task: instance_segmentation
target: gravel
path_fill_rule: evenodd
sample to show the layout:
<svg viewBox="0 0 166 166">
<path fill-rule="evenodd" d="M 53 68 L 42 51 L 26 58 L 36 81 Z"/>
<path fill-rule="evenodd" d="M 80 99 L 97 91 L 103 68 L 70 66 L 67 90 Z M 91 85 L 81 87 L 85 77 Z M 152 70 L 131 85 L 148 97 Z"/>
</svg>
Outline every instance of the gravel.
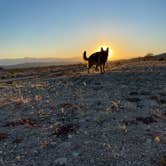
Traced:
<svg viewBox="0 0 166 166">
<path fill-rule="evenodd" d="M 0 165 L 5 166 L 19 166 L 23 165 L 28 166 L 32 165 L 39 166 L 101 166 L 164 166 L 166 162 L 165 158 L 166 154 L 166 61 L 150 61 L 142 62 L 123 63 L 117 67 L 113 62 L 107 65 L 107 72 L 102 75 L 92 70 L 88 76 L 85 65 L 81 64 L 48 68 L 46 72 L 44 67 L 40 72 L 32 71 L 32 78 L 26 78 L 27 69 L 19 78 L 7 78 L 0 81 Z"/>
</svg>

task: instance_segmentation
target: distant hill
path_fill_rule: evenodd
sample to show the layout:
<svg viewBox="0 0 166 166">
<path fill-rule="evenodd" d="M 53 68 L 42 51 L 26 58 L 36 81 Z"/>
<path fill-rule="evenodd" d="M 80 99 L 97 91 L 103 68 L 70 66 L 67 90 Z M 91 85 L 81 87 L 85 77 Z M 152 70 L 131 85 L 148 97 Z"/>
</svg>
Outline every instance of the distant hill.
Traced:
<svg viewBox="0 0 166 166">
<path fill-rule="evenodd" d="M 162 59 L 160 58 L 166 59 L 166 53 L 161 53 L 163 54 L 159 54 L 155 56 L 157 59 Z"/>
<path fill-rule="evenodd" d="M 146 56 L 142 57 L 142 60 L 166 60 L 166 53 L 162 53 L 162 54 L 153 55 L 152 53 L 152 55 L 148 54 Z"/>
<path fill-rule="evenodd" d="M 80 63 L 80 60 L 77 58 L 63 58 L 65 59 L 61 58 L 31 58 L 27 57 L 25 58 L 9 59 L 0 59 L 0 66 L 4 68 L 23 68 L 36 67 L 40 67 L 54 65 L 63 65 L 67 64 Z"/>
<path fill-rule="evenodd" d="M 148 54 L 142 57 L 138 57 L 129 59 L 123 59 L 125 60 L 122 59 L 121 61 L 144 61 L 155 60 L 153 61 L 158 60 L 166 60 L 166 53 L 162 53 L 160 54 L 155 55 L 151 54 Z"/>
</svg>

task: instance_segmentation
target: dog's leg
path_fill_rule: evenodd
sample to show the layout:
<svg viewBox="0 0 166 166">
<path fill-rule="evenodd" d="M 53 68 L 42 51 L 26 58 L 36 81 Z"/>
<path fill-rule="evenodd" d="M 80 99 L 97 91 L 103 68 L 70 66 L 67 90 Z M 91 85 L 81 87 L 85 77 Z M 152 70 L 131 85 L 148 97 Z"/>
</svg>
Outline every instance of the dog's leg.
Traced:
<svg viewBox="0 0 166 166">
<path fill-rule="evenodd" d="M 99 69 L 98 70 L 98 66 L 97 64 L 95 70 L 98 71 Z"/>
<path fill-rule="evenodd" d="M 102 73 L 102 65 L 100 63 L 100 73 Z"/>
<path fill-rule="evenodd" d="M 87 68 L 88 74 L 90 73 L 89 70 L 89 68 Z"/>
<path fill-rule="evenodd" d="M 88 60 L 87 69 L 88 74 L 89 74 L 90 64 Z"/>
<path fill-rule="evenodd" d="M 103 64 L 103 71 L 105 74 L 105 64 Z"/>
</svg>

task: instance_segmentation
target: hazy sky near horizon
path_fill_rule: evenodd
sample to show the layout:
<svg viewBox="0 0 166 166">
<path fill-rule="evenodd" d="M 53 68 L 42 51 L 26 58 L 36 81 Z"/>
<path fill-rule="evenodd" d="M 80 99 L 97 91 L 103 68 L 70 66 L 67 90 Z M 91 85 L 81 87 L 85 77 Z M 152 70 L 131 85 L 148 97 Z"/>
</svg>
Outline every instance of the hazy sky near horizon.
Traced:
<svg viewBox="0 0 166 166">
<path fill-rule="evenodd" d="M 149 52 L 158 53 L 166 52 L 166 1 L 164 0 L 0 0 L 0 58 L 40 57 L 51 57 L 60 58 L 81 57 L 84 50 L 87 50 L 88 55 L 98 49 L 102 44 L 110 47 L 112 51 L 112 59 L 124 58 L 128 58 L 136 56 L 142 56 Z"/>
</svg>

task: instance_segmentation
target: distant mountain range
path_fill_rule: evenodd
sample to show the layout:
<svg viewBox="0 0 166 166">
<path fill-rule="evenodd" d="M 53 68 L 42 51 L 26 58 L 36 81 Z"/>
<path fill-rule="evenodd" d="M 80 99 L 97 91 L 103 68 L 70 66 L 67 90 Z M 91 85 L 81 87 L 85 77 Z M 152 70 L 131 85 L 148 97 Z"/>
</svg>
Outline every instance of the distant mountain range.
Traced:
<svg viewBox="0 0 166 166">
<path fill-rule="evenodd" d="M 157 60 L 157 61 L 160 60 L 158 61 L 162 60 L 166 60 L 166 53 L 163 53 L 159 54 L 155 54 L 157 55 L 150 54 L 146 54 L 148 55 L 133 58 L 129 59 L 125 59 L 115 60 L 118 61 L 133 61 L 131 62 L 136 61 L 142 61 Z"/>
<path fill-rule="evenodd" d="M 161 59 L 161 58 L 166 59 L 166 53 L 161 53 L 163 54 L 159 54 L 155 56 L 156 58 Z"/>
<path fill-rule="evenodd" d="M 162 53 L 160 54 L 155 55 L 151 54 L 148 54 L 143 57 L 133 58 L 134 61 L 134 59 L 138 60 L 136 59 L 141 60 L 166 60 L 166 53 Z"/>
<path fill-rule="evenodd" d="M 9 59 L 0 59 L 0 66 L 6 68 L 21 68 L 25 67 L 23 68 L 34 67 L 38 67 L 54 65 L 63 65 L 76 63 L 80 63 L 82 61 L 78 58 L 73 57 L 75 58 L 37 58 L 25 57 L 25 58 Z"/>
<path fill-rule="evenodd" d="M 35 67 L 39 67 L 55 65 L 62 65 L 73 64 L 83 62 L 80 60 L 82 59 L 77 57 L 69 58 L 38 58 L 24 57 L 26 58 L 9 59 L 0 59 L 0 67 L 7 68 L 24 68 Z M 161 53 L 163 54 L 154 55 L 150 55 L 150 54 L 143 57 L 139 57 L 130 59 L 131 60 L 161 60 L 165 59 L 166 61 L 166 53 Z"/>
</svg>

